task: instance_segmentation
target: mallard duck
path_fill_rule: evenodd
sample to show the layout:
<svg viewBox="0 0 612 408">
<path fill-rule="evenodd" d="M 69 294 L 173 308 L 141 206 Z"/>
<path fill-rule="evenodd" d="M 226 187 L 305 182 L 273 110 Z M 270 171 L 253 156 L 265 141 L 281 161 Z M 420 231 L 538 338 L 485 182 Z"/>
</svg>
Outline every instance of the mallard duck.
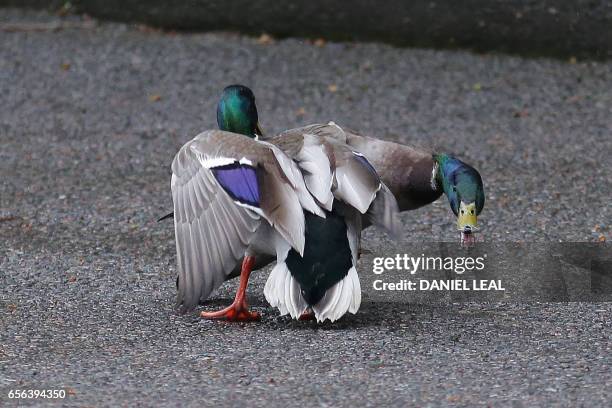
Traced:
<svg viewBox="0 0 612 408">
<path fill-rule="evenodd" d="M 240 288 L 245 287 L 254 262 L 253 253 L 280 254 L 292 247 L 302 255 L 304 248 L 304 209 L 320 217 L 325 215 L 308 192 L 297 166 L 278 149 L 234 133 L 213 130 L 201 133 L 181 148 L 173 160 L 171 185 L 174 208 L 174 218 L 179 276 L 178 285 L 178 302 L 184 309 L 190 309 L 222 283 L 229 272 L 233 270 L 237 262 L 242 259 Z M 257 314 L 248 311 L 244 290 L 239 290 L 233 304 L 219 314 L 231 319 L 248 320 L 259 318 Z M 254 248 L 253 242 L 261 244 L 262 248 Z"/>
<path fill-rule="evenodd" d="M 233 85 L 225 89 L 218 106 L 217 119 L 220 129 L 203 132 L 181 148 L 172 164 L 172 187 L 178 270 L 178 303 L 185 309 L 190 309 L 216 289 L 236 267 L 241 259 L 240 284 L 233 304 L 221 311 L 200 313 L 204 318 L 225 318 L 229 320 L 256 320 L 260 315 L 247 309 L 246 290 L 249 276 L 259 255 L 276 258 L 277 262 L 266 284 L 266 298 L 283 313 L 298 318 L 310 307 L 319 321 L 337 319 L 347 312 L 355 313 L 360 306 L 361 292 L 355 267 L 363 217 L 392 231 L 398 204 L 365 157 L 337 140 L 296 132 L 282 139 L 259 141 L 259 130 L 254 96 L 248 88 Z M 316 268 L 303 268 L 315 261 Z M 321 230 L 328 232 L 323 236 L 318 235 Z M 321 247 L 327 251 L 322 258 Z"/>
<path fill-rule="evenodd" d="M 457 218 L 457 229 L 460 234 L 461 243 L 472 244 L 475 239 L 474 234 L 477 230 L 477 217 L 484 208 L 485 196 L 482 178 L 477 170 L 461 160 L 450 155 L 431 152 L 396 143 L 360 135 L 353 131 L 342 128 L 333 122 L 326 124 L 315 124 L 283 132 L 278 137 L 289 136 L 295 133 L 309 133 L 335 139 L 350 146 L 358 151 L 366 152 L 367 160 L 372 164 L 383 181 L 390 189 L 396 197 L 400 212 L 415 209 L 435 201 L 444 193 L 447 197 L 452 211 Z"/>
</svg>

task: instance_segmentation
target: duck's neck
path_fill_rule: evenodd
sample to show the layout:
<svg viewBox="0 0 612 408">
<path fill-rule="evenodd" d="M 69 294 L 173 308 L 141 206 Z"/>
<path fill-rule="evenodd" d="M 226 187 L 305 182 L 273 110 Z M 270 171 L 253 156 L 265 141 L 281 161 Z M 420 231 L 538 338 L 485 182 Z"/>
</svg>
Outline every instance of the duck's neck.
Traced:
<svg viewBox="0 0 612 408">
<path fill-rule="evenodd" d="M 448 192 L 451 187 L 448 177 L 449 174 L 453 171 L 456 166 L 456 159 L 446 154 L 436 154 L 433 156 L 434 164 L 434 168 L 432 171 L 432 187 L 439 190 L 448 196 Z"/>
<path fill-rule="evenodd" d="M 452 173 L 456 173 L 457 169 L 465 165 L 454 157 L 447 154 L 434 154 L 433 157 L 436 169 L 435 174 L 435 184 L 448 198 L 449 193 L 452 188 L 450 178 Z"/>
</svg>

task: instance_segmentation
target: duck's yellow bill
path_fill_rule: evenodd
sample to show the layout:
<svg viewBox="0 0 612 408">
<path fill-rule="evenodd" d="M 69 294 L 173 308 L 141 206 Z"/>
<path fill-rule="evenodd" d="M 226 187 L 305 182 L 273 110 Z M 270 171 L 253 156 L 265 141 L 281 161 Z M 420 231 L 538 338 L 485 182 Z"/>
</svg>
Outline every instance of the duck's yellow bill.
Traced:
<svg viewBox="0 0 612 408">
<path fill-rule="evenodd" d="M 461 201 L 457 221 L 458 230 L 462 231 L 466 231 L 466 228 L 472 231 L 477 228 L 477 217 L 476 212 L 475 203 L 465 204 Z"/>
</svg>

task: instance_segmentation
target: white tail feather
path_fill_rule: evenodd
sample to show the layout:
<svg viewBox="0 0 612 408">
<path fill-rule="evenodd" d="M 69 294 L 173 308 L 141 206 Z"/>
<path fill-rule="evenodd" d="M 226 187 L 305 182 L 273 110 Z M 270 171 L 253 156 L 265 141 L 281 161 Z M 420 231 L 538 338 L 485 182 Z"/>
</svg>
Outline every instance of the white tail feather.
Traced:
<svg viewBox="0 0 612 408">
<path fill-rule="evenodd" d="M 352 270 L 354 271 L 354 276 L 351 280 L 353 287 L 353 294 L 350 305 L 348 311 L 352 314 L 356 314 L 360 307 L 361 301 L 361 293 L 360 282 L 355 268 L 353 266 Z"/>
<path fill-rule="evenodd" d="M 361 303 L 361 293 L 360 282 L 355 267 L 351 267 L 347 275 L 327 291 L 323 298 L 312 308 L 319 323 L 329 319 L 332 323 L 348 312 L 353 314 L 357 313 Z M 298 283 L 292 276 L 285 263 L 281 262 L 274 267 L 265 285 L 264 294 L 271 306 L 278 308 L 281 315 L 289 314 L 292 318 L 297 319 L 307 310 L 308 305 L 303 297 Z"/>
<path fill-rule="evenodd" d="M 281 315 L 290 314 L 292 318 L 298 319 L 306 310 L 308 305 L 301 294 L 301 290 L 297 281 L 291 275 L 285 262 L 279 262 L 272 270 L 264 288 L 264 294 L 270 305 L 279 309 Z"/>
<path fill-rule="evenodd" d="M 332 322 L 339 319 L 347 312 L 354 314 L 358 311 L 361 301 L 361 291 L 359 279 L 354 265 L 345 277 L 339 282 L 327 291 L 325 295 L 317 304 L 312 307 L 318 322 L 322 322 L 328 319 Z"/>
</svg>

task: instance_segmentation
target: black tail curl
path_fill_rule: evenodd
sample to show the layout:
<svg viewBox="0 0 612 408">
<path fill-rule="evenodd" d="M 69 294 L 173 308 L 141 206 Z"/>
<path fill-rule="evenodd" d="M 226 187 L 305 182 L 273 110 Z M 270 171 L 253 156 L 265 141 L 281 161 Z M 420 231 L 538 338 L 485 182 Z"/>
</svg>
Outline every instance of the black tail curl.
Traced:
<svg viewBox="0 0 612 408">
<path fill-rule="evenodd" d="M 158 219 L 157 222 L 160 222 L 169 218 L 173 218 L 174 217 L 174 213 L 172 212 Z"/>
</svg>

